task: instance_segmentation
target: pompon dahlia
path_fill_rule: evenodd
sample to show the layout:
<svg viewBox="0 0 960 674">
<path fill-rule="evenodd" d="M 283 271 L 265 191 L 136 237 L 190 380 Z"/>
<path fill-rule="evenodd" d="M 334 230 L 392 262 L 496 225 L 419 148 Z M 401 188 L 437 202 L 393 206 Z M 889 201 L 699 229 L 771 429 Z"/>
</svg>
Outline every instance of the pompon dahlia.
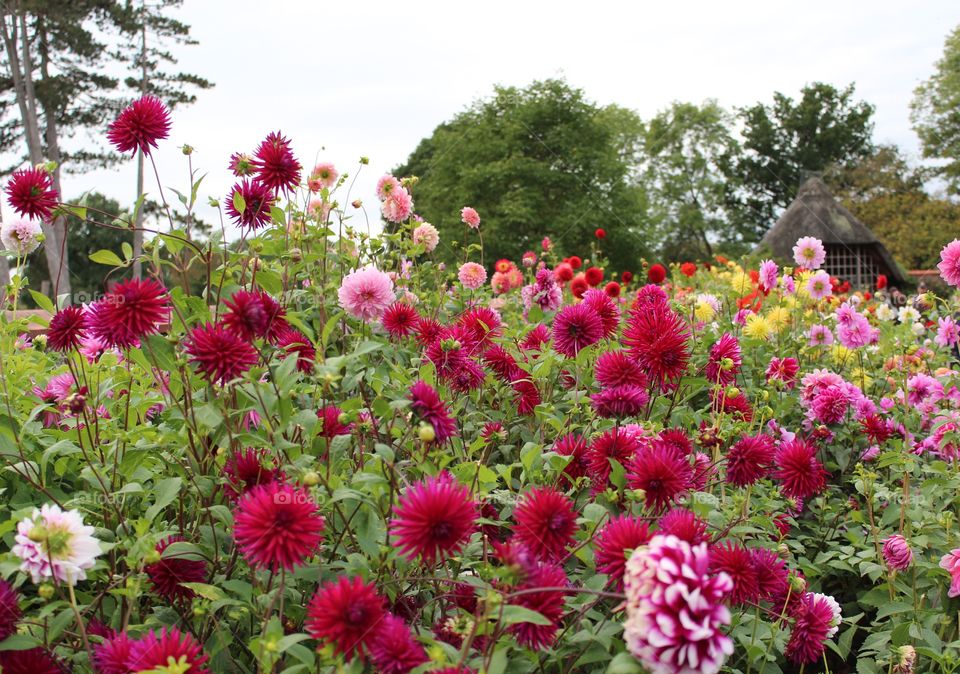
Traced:
<svg viewBox="0 0 960 674">
<path fill-rule="evenodd" d="M 834 598 L 821 594 L 807 592 L 794 610 L 794 622 L 785 651 L 786 658 L 798 665 L 811 664 L 819 661 L 823 655 L 827 641 L 835 635 L 839 628 L 841 617 L 840 607 Z"/>
<path fill-rule="evenodd" d="M 785 596 L 789 579 L 789 573 L 784 562 L 775 551 L 764 548 L 750 548 L 751 562 L 756 573 L 759 595 L 762 600 L 772 601 L 778 597 Z"/>
<path fill-rule="evenodd" d="M 94 671 L 98 674 L 129 674 L 132 670 L 130 664 L 130 656 L 134 641 L 124 632 L 105 638 L 102 643 L 93 645 L 93 659 Z"/>
<path fill-rule="evenodd" d="M 609 338 L 615 334 L 619 325 L 621 314 L 619 308 L 607 292 L 596 289 L 590 289 L 584 293 L 582 303 L 594 309 L 600 318 L 603 329 L 603 338 Z"/>
<path fill-rule="evenodd" d="M 653 674 L 716 674 L 733 650 L 733 642 L 720 629 L 730 623 L 730 612 L 723 603 L 734 584 L 726 574 L 711 575 L 709 571 L 710 554 L 706 544 L 692 545 L 674 536 L 655 535 L 648 544 L 635 549 L 627 563 L 624 577 L 626 617 L 624 625 L 624 638 L 628 649 Z"/>
<path fill-rule="evenodd" d="M 568 433 L 555 441 L 551 450 L 562 456 L 570 457 L 569 461 L 564 468 L 564 477 L 563 481 L 564 486 L 573 486 L 578 479 L 587 475 L 588 471 L 588 464 L 586 456 L 587 446 L 585 438 L 580 434 Z"/>
<path fill-rule="evenodd" d="M 626 561 L 634 549 L 648 543 L 652 535 L 646 521 L 628 514 L 622 514 L 610 520 L 594 537 L 596 570 L 609 576 L 609 582 L 622 590 Z"/>
<path fill-rule="evenodd" d="M 331 581 L 322 585 L 309 603 L 304 628 L 312 637 L 333 648 L 335 654 L 344 654 L 349 661 L 356 656 L 363 657 L 377 637 L 377 630 L 386 616 L 385 601 L 376 591 L 372 584 L 367 584 L 359 577 L 340 576 L 336 581 Z"/>
<path fill-rule="evenodd" d="M 773 477 L 781 482 L 781 491 L 787 498 L 797 498 L 805 500 L 821 492 L 826 486 L 826 478 L 828 474 L 816 456 L 817 451 L 815 446 L 800 438 L 782 443 L 776 451 L 774 457 L 774 463 L 776 467 Z"/>
<path fill-rule="evenodd" d="M 163 557 L 163 553 L 171 544 L 184 541 L 184 537 L 176 535 L 165 538 L 157 544 L 155 550 L 161 557 L 159 561 L 145 565 L 144 569 L 150 581 L 155 593 L 172 603 L 178 603 L 191 599 L 195 594 L 193 590 L 181 584 L 186 583 L 204 583 L 207 578 L 207 563 L 202 560 L 179 558 L 173 556 Z"/>
<path fill-rule="evenodd" d="M 35 647 L 30 649 L 20 650 L 10 650 L 0 651 L 0 670 L 5 674 L 63 674 L 68 671 L 56 658 L 50 651 L 42 647 Z"/>
<path fill-rule="evenodd" d="M 629 464 L 634 455 L 641 450 L 641 444 L 636 435 L 621 428 L 613 428 L 596 437 L 591 443 L 586 455 L 593 488 L 595 492 L 602 491 L 607 488 L 611 469 L 609 460 L 613 459 L 625 467 Z"/>
<path fill-rule="evenodd" d="M 444 444 L 451 438 L 458 434 L 456 424 L 450 417 L 446 405 L 442 402 L 434 389 L 427 383 L 419 380 L 410 387 L 408 396 L 412 403 L 411 407 L 416 418 L 432 427 L 435 433 L 435 441 L 439 444 Z"/>
<path fill-rule="evenodd" d="M 47 332 L 47 345 L 49 349 L 61 352 L 65 352 L 80 346 L 82 340 L 86 337 L 87 317 L 83 309 L 75 304 L 60 310 L 51 318 Z"/>
<path fill-rule="evenodd" d="M 729 576 L 734 584 L 729 596 L 729 600 L 734 603 L 741 604 L 755 604 L 760 598 L 759 578 L 749 550 L 735 543 L 727 541 L 713 545 L 710 549 L 710 571 L 714 573 L 722 572 Z"/>
<path fill-rule="evenodd" d="M 354 270 L 344 278 L 338 293 L 339 304 L 352 316 L 368 322 L 378 321 L 393 302 L 395 298 L 393 282 L 388 275 L 373 267 L 368 267 Z"/>
<path fill-rule="evenodd" d="M 191 674 L 210 674 L 210 670 L 206 666 L 209 657 L 204 654 L 201 645 L 188 633 L 182 633 L 176 628 L 164 628 L 159 632 L 153 630 L 132 644 L 130 651 L 129 664 L 131 672 L 155 671 L 169 666 L 171 662 L 178 663 L 179 670 Z"/>
<path fill-rule="evenodd" d="M 649 400 L 649 395 L 645 389 L 639 386 L 630 385 L 607 388 L 591 396 L 591 403 L 598 416 L 612 418 L 621 418 L 639 415 Z"/>
<path fill-rule="evenodd" d="M 262 568 L 291 570 L 302 564 L 317 551 L 321 543 L 324 521 L 316 504 L 307 490 L 277 481 L 252 488 L 239 499 L 234 511 L 234 539 L 242 554 L 251 566 Z"/>
<path fill-rule="evenodd" d="M 574 358 L 580 350 L 598 342 L 603 336 L 603 325 L 599 314 L 590 305 L 580 304 L 563 306 L 554 318 L 552 334 L 554 349 L 567 357 Z"/>
<path fill-rule="evenodd" d="M 416 641 L 410 628 L 402 619 L 389 613 L 381 622 L 377 630 L 376 637 L 372 639 L 369 647 L 371 659 L 377 672 L 381 674 L 406 674 L 415 668 L 430 661 L 422 645 Z"/>
<path fill-rule="evenodd" d="M 290 146 L 290 141 L 278 132 L 271 132 L 260 144 L 254 154 L 252 165 L 256 171 L 258 180 L 274 192 L 281 191 L 288 192 L 295 190 L 300 183 L 301 171 L 301 166 L 294 156 Z"/>
<path fill-rule="evenodd" d="M 570 498 L 551 487 L 535 487 L 524 494 L 514 511 L 514 535 L 517 541 L 542 560 L 562 561 L 566 557 L 568 547 L 575 543 L 575 536 L 577 529 L 577 514 Z"/>
<path fill-rule="evenodd" d="M 408 336 L 414 332 L 420 317 L 415 307 L 405 302 L 395 301 L 384 311 L 382 319 L 382 325 L 392 339 L 399 339 Z"/>
<path fill-rule="evenodd" d="M 263 338 L 274 343 L 282 333 L 290 327 L 286 319 L 284 307 L 263 290 L 258 289 L 253 291 L 239 290 L 223 303 L 227 309 L 222 318 L 223 325 L 230 331 L 247 341 Z"/>
<path fill-rule="evenodd" d="M 775 451 L 774 439 L 761 433 L 753 436 L 744 436 L 734 443 L 727 452 L 726 465 L 726 481 L 738 487 L 743 487 L 754 483 L 763 478 L 769 471 Z"/>
<path fill-rule="evenodd" d="M 693 545 L 708 541 L 710 537 L 707 533 L 708 523 L 695 515 L 692 511 L 678 507 L 671 510 L 659 519 L 657 526 L 662 535 L 672 535 Z"/>
<path fill-rule="evenodd" d="M 88 321 L 89 326 L 88 335 L 102 340 L 111 346 L 122 348 L 136 347 L 140 338 L 159 331 L 159 326 L 169 318 L 169 299 L 166 289 L 154 279 L 132 279 L 117 284 L 100 300 L 91 305 Z"/>
<path fill-rule="evenodd" d="M 663 513 L 678 499 L 689 491 L 692 485 L 693 471 L 689 459 L 678 454 L 673 447 L 657 438 L 650 446 L 635 453 L 629 465 L 627 473 L 627 485 L 633 489 L 641 489 L 645 492 L 644 500 L 646 508 L 653 513 Z"/>
<path fill-rule="evenodd" d="M 15 171 L 8 182 L 6 188 L 9 204 L 18 214 L 28 218 L 49 221 L 53 211 L 57 206 L 59 199 L 58 195 L 53 185 L 49 172 L 41 168 L 32 167 Z"/>
<path fill-rule="evenodd" d="M 902 535 L 894 534 L 884 540 L 882 548 L 882 554 L 885 562 L 888 568 L 895 571 L 903 571 L 909 568 L 913 560 L 913 554 L 908 542 Z"/>
<path fill-rule="evenodd" d="M 742 364 L 742 356 L 739 343 L 735 337 L 728 333 L 724 333 L 716 343 L 711 347 L 705 371 L 707 380 L 712 384 L 718 384 L 724 386 L 730 385 L 734 382 Z"/>
<path fill-rule="evenodd" d="M 227 479 L 225 492 L 229 500 L 234 501 L 254 487 L 284 479 L 283 473 L 276 468 L 275 461 L 273 467 L 264 466 L 264 460 L 268 454 L 266 449 L 248 448 L 244 450 L 234 450 L 226 461 L 223 472 Z"/>
<path fill-rule="evenodd" d="M 4 640 L 16 631 L 16 627 L 22 616 L 22 613 L 19 607 L 19 593 L 7 581 L 0 579 L 0 641 Z"/>
<path fill-rule="evenodd" d="M 197 366 L 197 370 L 211 383 L 223 385 L 240 377 L 258 362 L 257 352 L 251 344 L 225 328 L 222 323 L 215 324 L 207 323 L 192 328 L 186 340 L 185 350 L 190 357 L 189 361 Z"/>
<path fill-rule="evenodd" d="M 632 309 L 623 334 L 623 342 L 631 355 L 636 359 L 647 374 L 658 386 L 675 382 L 685 373 L 690 357 L 689 328 L 683 319 L 665 304 Z"/>
<path fill-rule="evenodd" d="M 309 338 L 300 331 L 292 327 L 287 328 L 280 333 L 277 339 L 277 347 L 283 351 L 283 359 L 292 355 L 296 357 L 296 369 L 306 374 L 313 372 L 316 355 L 316 350 Z"/>
<path fill-rule="evenodd" d="M 122 111 L 108 129 L 107 138 L 120 154 L 133 153 L 138 149 L 150 156 L 152 148 L 157 148 L 157 142 L 167 137 L 171 127 L 169 111 L 160 99 L 153 95 L 147 94 L 133 102 Z"/>
<path fill-rule="evenodd" d="M 225 209 L 228 216 L 237 227 L 247 227 L 254 231 L 270 224 L 272 220 L 271 209 L 275 200 L 273 191 L 265 184 L 255 179 L 243 179 L 235 184 L 225 199 Z"/>
<path fill-rule="evenodd" d="M 613 387 L 629 385 L 643 387 L 648 386 L 648 380 L 638 363 L 621 351 L 609 351 L 601 354 L 596 361 L 594 371 L 595 378 L 599 384 L 605 387 Z"/>
<path fill-rule="evenodd" d="M 477 527 L 479 512 L 477 504 L 468 487 L 459 483 L 447 472 L 434 477 L 429 477 L 408 487 L 400 498 L 390 524 L 390 531 L 394 547 L 398 548 L 401 555 L 410 560 L 420 557 L 429 565 L 459 553 Z"/>
</svg>

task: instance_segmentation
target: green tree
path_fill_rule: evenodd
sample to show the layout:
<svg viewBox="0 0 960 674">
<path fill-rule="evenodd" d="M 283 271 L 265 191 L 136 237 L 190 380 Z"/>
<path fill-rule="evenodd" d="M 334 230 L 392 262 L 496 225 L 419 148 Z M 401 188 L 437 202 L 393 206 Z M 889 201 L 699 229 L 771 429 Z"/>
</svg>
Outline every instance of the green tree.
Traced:
<svg viewBox="0 0 960 674">
<path fill-rule="evenodd" d="M 730 131 L 730 116 L 712 99 L 700 105 L 676 102 L 649 121 L 645 130 L 639 177 L 647 192 L 649 203 L 648 214 L 654 239 L 659 243 L 661 255 L 667 260 L 712 258 L 716 245 L 735 243 L 739 234 L 730 226 L 725 207 L 726 181 L 721 169 L 722 160 L 738 155 L 738 146 Z"/>
<path fill-rule="evenodd" d="M 831 85 L 817 82 L 804 87 L 799 102 L 777 91 L 771 106 L 761 103 L 738 110 L 738 116 L 742 125 L 743 153 L 724 159 L 723 169 L 729 181 L 727 201 L 738 220 L 737 226 L 748 240 L 757 240 L 769 228 L 778 213 L 792 202 L 802 181 L 811 173 L 821 172 L 831 165 L 851 165 L 872 152 L 873 106 L 866 102 L 854 100 L 854 84 L 840 90 Z"/>
<path fill-rule="evenodd" d="M 911 106 L 911 122 L 920 139 L 924 157 L 945 161 L 936 171 L 946 180 L 950 194 L 960 194 L 960 25 L 946 37 L 943 56 L 936 64 L 934 74 L 917 88 Z"/>
<path fill-rule="evenodd" d="M 440 229 L 442 244 L 438 252 L 452 261 L 451 241 L 463 241 L 464 231 L 458 214 L 462 206 L 470 205 L 480 212 L 487 260 L 505 257 L 517 260 L 524 251 L 535 247 L 544 235 L 549 235 L 562 253 L 588 255 L 596 227 L 605 228 L 604 251 L 615 269 L 635 268 L 638 256 L 648 251 L 643 229 L 643 193 L 630 177 L 642 135 L 642 124 L 634 113 L 615 106 L 600 107 L 586 99 L 583 93 L 560 80 L 545 80 L 522 89 L 496 86 L 493 97 L 476 103 L 436 129 L 418 145 L 405 163 L 394 171 L 398 175 L 420 177 L 413 194 L 418 213 Z"/>
</svg>

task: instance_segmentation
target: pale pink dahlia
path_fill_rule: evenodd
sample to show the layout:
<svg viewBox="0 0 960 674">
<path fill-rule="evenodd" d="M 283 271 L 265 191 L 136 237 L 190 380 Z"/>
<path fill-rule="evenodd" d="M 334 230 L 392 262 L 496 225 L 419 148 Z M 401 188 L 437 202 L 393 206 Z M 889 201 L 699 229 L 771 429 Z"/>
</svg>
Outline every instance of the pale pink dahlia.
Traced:
<svg viewBox="0 0 960 674">
<path fill-rule="evenodd" d="M 955 239 L 941 249 L 941 261 L 938 266 L 941 276 L 945 282 L 952 286 L 960 286 L 960 240 Z"/>
<path fill-rule="evenodd" d="M 799 239 L 793 249 L 794 257 L 795 262 L 800 266 L 812 270 L 817 269 L 824 263 L 826 256 L 826 252 L 821 241 L 817 238 L 808 236 Z"/>
<path fill-rule="evenodd" d="M 385 311 L 395 299 L 393 283 L 389 276 L 373 267 L 368 267 L 351 272 L 345 277 L 338 292 L 339 304 L 351 315 L 369 322 L 379 320 Z"/>
<path fill-rule="evenodd" d="M 763 290 L 770 291 L 774 290 L 778 284 L 778 267 L 776 263 L 770 260 L 765 260 L 760 263 L 759 270 L 759 285 Z"/>
<path fill-rule="evenodd" d="M 335 184 L 339 176 L 334 164 L 328 162 L 324 162 L 316 165 L 310 175 L 308 181 L 308 185 L 311 192 L 317 192 L 324 188 L 330 188 Z"/>
<path fill-rule="evenodd" d="M 818 300 L 832 296 L 832 287 L 829 274 L 822 270 L 819 270 L 808 279 L 806 286 L 808 292 L 813 299 Z"/>
<path fill-rule="evenodd" d="M 423 245 L 428 253 L 436 249 L 440 239 L 438 230 L 430 223 L 424 222 L 419 225 L 413 230 L 412 237 L 413 243 L 419 245 Z"/>
<path fill-rule="evenodd" d="M 403 188 L 401 187 L 392 191 L 389 195 L 382 203 L 381 210 L 384 218 L 389 221 L 395 223 L 405 222 L 412 215 L 414 205 L 411 195 Z"/>
<path fill-rule="evenodd" d="M 636 548 L 627 562 L 624 578 L 627 617 L 624 627 L 624 637 L 628 649 L 653 674 L 716 674 L 733 650 L 732 640 L 721 631 L 721 627 L 730 623 L 730 612 L 723 603 L 734 586 L 731 578 L 724 571 L 712 576 L 709 572 L 710 554 L 706 543 L 693 546 L 675 536 L 655 535 L 647 545 Z"/>
<path fill-rule="evenodd" d="M 462 208 L 461 213 L 462 221 L 473 229 L 477 229 L 480 224 L 480 217 L 478 213 L 474 208 L 468 206 Z"/>
<path fill-rule="evenodd" d="M 7 250 L 15 252 L 19 256 L 25 256 L 36 250 L 41 243 L 42 231 L 38 221 L 22 218 L 16 218 L 6 221 L 0 228 L 0 239 Z"/>
<path fill-rule="evenodd" d="M 485 268 L 480 264 L 473 262 L 467 262 L 462 265 L 458 272 L 458 277 L 461 283 L 467 288 L 474 290 L 478 289 L 484 285 L 486 281 L 487 275 Z"/>
<path fill-rule="evenodd" d="M 17 525 L 16 543 L 11 550 L 21 560 L 20 570 L 30 574 L 34 584 L 50 578 L 73 585 L 86 578 L 86 570 L 93 567 L 97 556 L 101 554 L 100 542 L 93 536 L 94 527 L 84 525 L 80 511 L 62 511 L 58 505 L 46 504 Z"/>
</svg>

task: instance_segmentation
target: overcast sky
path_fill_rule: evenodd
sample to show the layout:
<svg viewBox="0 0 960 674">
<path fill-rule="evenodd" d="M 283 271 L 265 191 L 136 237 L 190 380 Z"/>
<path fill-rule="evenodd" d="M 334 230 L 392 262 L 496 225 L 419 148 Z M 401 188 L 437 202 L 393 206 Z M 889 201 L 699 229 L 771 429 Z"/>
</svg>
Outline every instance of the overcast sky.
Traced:
<svg viewBox="0 0 960 674">
<path fill-rule="evenodd" d="M 931 74 L 947 33 L 960 22 L 960 3 L 955 0 L 810 0 L 803 2 L 750 1 L 594 2 L 407 2 L 271 0 L 187 0 L 176 16 L 190 25 L 199 45 L 180 49 L 182 69 L 214 80 L 216 88 L 200 93 L 197 104 L 176 111 L 171 136 L 156 153 L 164 185 L 185 188 L 186 164 L 177 148 L 186 142 L 196 148 L 195 165 L 208 173 L 200 195 L 223 197 L 233 182 L 225 166 L 232 151 L 250 151 L 269 131 L 279 130 L 289 137 L 306 169 L 318 158 L 334 162 L 340 171 L 355 172 L 359 156 L 369 156 L 355 191 L 376 217 L 373 185 L 380 175 L 402 162 L 424 136 L 476 99 L 489 95 L 494 84 L 523 86 L 536 79 L 563 76 L 599 104 L 618 103 L 648 118 L 674 100 L 699 102 L 712 97 L 727 107 L 770 101 L 774 90 L 795 96 L 806 82 L 822 81 L 841 86 L 855 81 L 858 97 L 875 104 L 875 141 L 896 143 L 916 157 L 918 144 L 909 124 L 909 102 L 916 85 Z M 128 203 L 134 200 L 135 163 L 131 161 L 112 171 L 65 178 L 64 191 L 69 198 L 94 187 Z"/>
</svg>

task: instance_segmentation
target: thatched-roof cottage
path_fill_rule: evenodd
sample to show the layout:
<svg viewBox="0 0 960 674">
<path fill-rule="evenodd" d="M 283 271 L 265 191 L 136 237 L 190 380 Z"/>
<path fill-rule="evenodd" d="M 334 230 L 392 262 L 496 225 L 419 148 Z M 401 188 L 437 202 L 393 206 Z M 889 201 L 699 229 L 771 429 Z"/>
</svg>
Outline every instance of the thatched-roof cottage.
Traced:
<svg viewBox="0 0 960 674">
<path fill-rule="evenodd" d="M 812 177 L 801 186 L 796 198 L 761 240 L 760 247 L 766 247 L 778 258 L 793 259 L 792 249 L 798 239 L 805 236 L 812 236 L 821 240 L 827 252 L 824 268 L 830 275 L 848 281 L 856 288 L 871 288 L 879 274 L 885 274 L 892 285 L 904 285 L 907 281 L 907 275 L 897 264 L 888 251 L 870 229 L 837 201 L 820 178 Z"/>
</svg>

